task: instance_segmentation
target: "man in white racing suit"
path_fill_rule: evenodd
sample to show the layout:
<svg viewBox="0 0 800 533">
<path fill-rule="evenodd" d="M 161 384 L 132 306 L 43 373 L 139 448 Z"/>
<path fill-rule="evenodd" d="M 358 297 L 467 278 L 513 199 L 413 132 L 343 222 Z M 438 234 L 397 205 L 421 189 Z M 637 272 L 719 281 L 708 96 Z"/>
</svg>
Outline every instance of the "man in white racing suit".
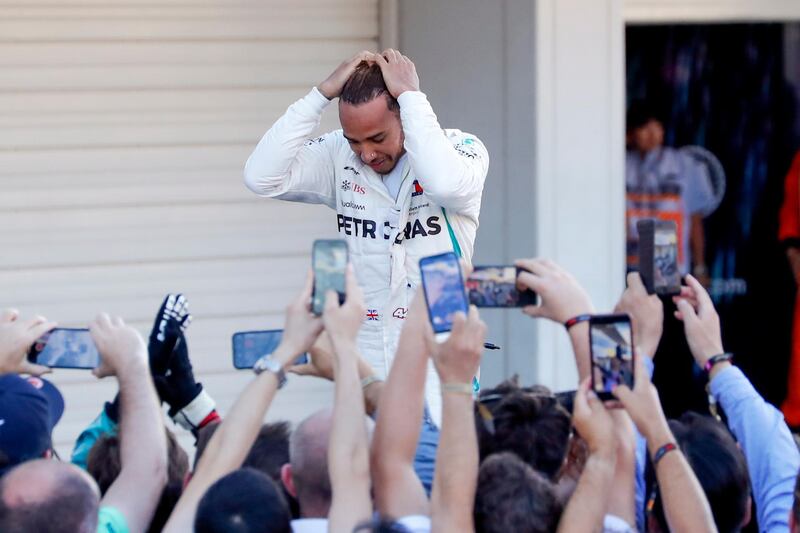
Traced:
<svg viewBox="0 0 800 533">
<path fill-rule="evenodd" d="M 481 203 L 481 197 L 490 159 L 484 145 L 474 136 L 454 129 L 442 130 L 425 94 L 419 91 L 419 82 L 413 62 L 393 49 L 377 54 L 362 52 L 339 66 L 329 77 L 307 95 L 293 104 L 262 138 L 245 165 L 245 183 L 256 194 L 277 199 L 327 205 L 337 212 L 338 232 L 348 242 L 350 258 L 364 293 L 367 312 L 358 340 L 360 350 L 381 377 L 387 374 L 396 350 L 399 334 L 413 294 L 420 284 L 419 258 L 452 250 L 471 263 Z M 339 117 L 343 129 L 310 139 L 327 104 L 339 96 Z M 430 366 L 425 394 L 433 417 L 437 422 L 440 405 L 438 377 Z"/>
</svg>

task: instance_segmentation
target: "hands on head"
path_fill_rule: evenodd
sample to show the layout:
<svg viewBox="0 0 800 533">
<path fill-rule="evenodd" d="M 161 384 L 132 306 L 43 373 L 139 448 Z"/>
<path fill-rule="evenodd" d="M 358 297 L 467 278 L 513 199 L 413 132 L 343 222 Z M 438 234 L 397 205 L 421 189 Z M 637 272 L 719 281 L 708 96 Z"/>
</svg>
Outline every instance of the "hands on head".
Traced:
<svg viewBox="0 0 800 533">
<path fill-rule="evenodd" d="M 388 49 L 379 54 L 368 51 L 361 51 L 342 63 L 322 82 L 317 86 L 320 93 L 330 100 L 340 96 L 347 81 L 361 62 L 377 63 L 380 67 L 388 90 L 395 99 L 405 91 L 419 91 L 419 81 L 414 64 L 410 59 L 394 49 Z"/>
<path fill-rule="evenodd" d="M 14 309 L 6 309 L 0 313 L 0 373 L 19 373 L 35 375 L 41 375 L 51 371 L 48 367 L 33 364 L 27 360 L 28 351 L 41 336 L 50 331 L 56 326 L 56 322 L 49 322 L 43 317 L 39 316 L 25 320 L 19 320 L 19 312 Z"/>
</svg>

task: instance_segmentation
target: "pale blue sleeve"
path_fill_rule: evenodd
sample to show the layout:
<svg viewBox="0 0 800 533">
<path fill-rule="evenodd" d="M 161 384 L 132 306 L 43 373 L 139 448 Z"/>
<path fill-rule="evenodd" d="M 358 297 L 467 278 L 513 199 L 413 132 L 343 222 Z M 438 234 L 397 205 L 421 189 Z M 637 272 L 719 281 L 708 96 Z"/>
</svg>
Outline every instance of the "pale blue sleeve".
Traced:
<svg viewBox="0 0 800 533">
<path fill-rule="evenodd" d="M 729 427 L 739 444 L 745 456 L 750 476 L 753 494 L 758 515 L 759 530 L 763 532 L 789 532 L 788 521 L 793 502 L 793 492 L 800 462 L 800 455 L 791 433 L 780 412 L 761 397 L 740 369 L 732 366 L 718 373 L 710 383 L 711 392 L 726 413 Z"/>
<path fill-rule="evenodd" d="M 701 213 L 705 215 L 715 203 L 715 198 L 710 178 L 706 166 L 696 161 L 688 155 L 678 152 L 681 162 L 681 166 L 684 176 L 684 185 L 683 198 L 687 210 L 690 214 Z"/>
</svg>

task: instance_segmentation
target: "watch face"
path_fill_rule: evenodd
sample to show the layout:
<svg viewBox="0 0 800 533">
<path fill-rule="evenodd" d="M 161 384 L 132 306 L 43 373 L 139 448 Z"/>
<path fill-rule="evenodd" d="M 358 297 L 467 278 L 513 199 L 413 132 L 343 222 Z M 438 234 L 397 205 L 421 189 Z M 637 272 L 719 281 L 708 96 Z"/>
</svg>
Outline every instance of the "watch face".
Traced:
<svg viewBox="0 0 800 533">
<path fill-rule="evenodd" d="M 280 363 L 269 355 L 267 355 L 257 360 L 253 367 L 254 372 L 258 375 L 265 371 L 275 374 L 279 383 L 278 388 L 281 388 L 287 382 L 285 373 Z"/>
</svg>

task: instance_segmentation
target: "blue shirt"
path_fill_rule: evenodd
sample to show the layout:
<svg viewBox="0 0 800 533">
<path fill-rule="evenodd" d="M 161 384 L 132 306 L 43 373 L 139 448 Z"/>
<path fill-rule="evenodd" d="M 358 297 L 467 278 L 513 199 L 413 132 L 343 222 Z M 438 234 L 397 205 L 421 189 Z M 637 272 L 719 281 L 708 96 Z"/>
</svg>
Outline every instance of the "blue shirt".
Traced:
<svg viewBox="0 0 800 533">
<path fill-rule="evenodd" d="M 763 532 L 789 532 L 789 515 L 793 505 L 793 495 L 796 477 L 800 466 L 800 454 L 781 412 L 761 397 L 739 368 L 729 367 L 719 372 L 710 383 L 710 391 L 727 415 L 729 428 L 738 441 L 745 456 L 752 485 L 752 490 L 758 515 L 759 530 Z"/>
</svg>

